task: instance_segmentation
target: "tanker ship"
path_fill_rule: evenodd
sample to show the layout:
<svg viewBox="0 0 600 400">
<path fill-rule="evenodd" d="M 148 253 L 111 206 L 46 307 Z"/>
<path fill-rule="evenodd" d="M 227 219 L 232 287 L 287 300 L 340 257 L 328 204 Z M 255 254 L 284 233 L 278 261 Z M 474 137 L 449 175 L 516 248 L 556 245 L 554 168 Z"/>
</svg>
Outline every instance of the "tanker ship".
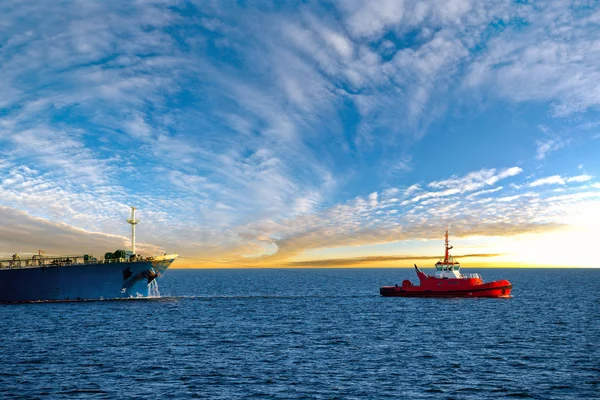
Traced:
<svg viewBox="0 0 600 400">
<path fill-rule="evenodd" d="M 47 256 L 41 251 L 29 257 L 21 257 L 17 253 L 8 259 L 0 260 L 0 303 L 28 302 L 76 301 L 146 297 L 151 295 L 157 278 L 161 277 L 178 255 L 168 254 L 152 257 L 145 257 L 135 251 L 135 226 L 140 221 L 135 219 L 136 207 L 131 207 L 131 219 L 126 220 L 132 226 L 131 249 L 104 253 L 104 258 L 97 258 L 90 254 Z"/>
</svg>

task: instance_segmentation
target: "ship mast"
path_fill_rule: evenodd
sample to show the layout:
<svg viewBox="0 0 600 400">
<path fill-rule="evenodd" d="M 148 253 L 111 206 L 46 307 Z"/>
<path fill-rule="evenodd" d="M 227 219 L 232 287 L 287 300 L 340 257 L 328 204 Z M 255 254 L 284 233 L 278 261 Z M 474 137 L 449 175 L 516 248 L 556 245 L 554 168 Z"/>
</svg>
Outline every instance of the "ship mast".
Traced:
<svg viewBox="0 0 600 400">
<path fill-rule="evenodd" d="M 445 254 L 444 263 L 448 263 L 449 255 L 449 250 L 453 248 L 453 246 L 449 246 L 448 234 L 448 230 L 446 230 L 445 235 Z"/>
<path fill-rule="evenodd" d="M 136 207 L 132 205 L 131 210 L 131 219 L 126 219 L 127 223 L 131 224 L 132 228 L 131 241 L 131 250 L 134 255 L 136 251 L 135 246 L 135 225 L 140 221 L 135 219 L 135 213 Z"/>
</svg>

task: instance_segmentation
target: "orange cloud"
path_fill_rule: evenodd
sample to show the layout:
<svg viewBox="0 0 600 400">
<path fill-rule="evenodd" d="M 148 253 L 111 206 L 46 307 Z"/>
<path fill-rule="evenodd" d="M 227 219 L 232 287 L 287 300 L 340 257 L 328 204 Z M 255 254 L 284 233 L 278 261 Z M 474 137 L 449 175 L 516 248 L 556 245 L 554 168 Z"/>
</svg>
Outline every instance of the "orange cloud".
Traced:
<svg viewBox="0 0 600 400">
<path fill-rule="evenodd" d="M 380 263 L 398 261 L 404 261 L 408 260 L 412 261 L 423 260 L 434 260 L 439 258 L 439 256 L 423 256 L 399 255 L 397 256 L 373 256 L 348 258 L 326 259 L 309 260 L 304 261 L 289 262 L 285 265 L 293 267 L 333 267 Z M 456 258 L 489 257 L 496 257 L 502 254 L 467 254 L 465 255 L 456 256 Z"/>
</svg>

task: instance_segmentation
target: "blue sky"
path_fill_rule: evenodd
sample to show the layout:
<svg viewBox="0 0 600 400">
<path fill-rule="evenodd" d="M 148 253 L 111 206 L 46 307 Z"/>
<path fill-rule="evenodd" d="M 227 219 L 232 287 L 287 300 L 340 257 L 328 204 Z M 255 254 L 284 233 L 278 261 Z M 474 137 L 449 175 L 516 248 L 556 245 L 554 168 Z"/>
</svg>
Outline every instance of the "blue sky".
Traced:
<svg viewBox="0 0 600 400">
<path fill-rule="evenodd" d="M 466 254 L 521 254 L 503 261 L 535 260 L 539 255 L 516 248 L 516 242 L 554 240 L 567 244 L 561 264 L 568 263 L 570 254 L 587 250 L 571 248 L 600 227 L 600 4 L 592 1 L 448 1 L 231 2 L 109 1 L 4 2 L 0 9 L 0 215 L 7 223 L 0 231 L 0 254 L 19 252 L 103 252 L 128 245 L 128 205 L 139 207 L 138 243 L 145 253 L 172 251 L 219 265 L 281 265 L 302 260 L 406 254 L 437 254 L 444 228 L 449 227 Z"/>
</svg>

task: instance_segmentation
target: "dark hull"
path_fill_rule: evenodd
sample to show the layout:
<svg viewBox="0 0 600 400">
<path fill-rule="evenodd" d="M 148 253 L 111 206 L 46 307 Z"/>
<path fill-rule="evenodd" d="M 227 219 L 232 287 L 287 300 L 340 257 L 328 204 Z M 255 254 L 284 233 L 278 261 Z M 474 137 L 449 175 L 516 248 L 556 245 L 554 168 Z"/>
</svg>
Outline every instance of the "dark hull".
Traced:
<svg viewBox="0 0 600 400">
<path fill-rule="evenodd" d="M 455 290 L 424 290 L 416 286 L 405 288 L 394 286 L 384 286 L 380 288 L 380 295 L 386 297 L 470 297 L 488 297 L 493 298 L 506 297 L 510 297 L 510 293 L 512 289 L 512 285 L 493 285 L 494 283 L 481 285 L 467 289 Z"/>
<path fill-rule="evenodd" d="M 0 270 L 0 302 L 70 301 L 85 300 L 117 299 L 147 296 L 150 282 L 164 273 L 173 261 L 172 259 L 157 261 L 141 261 L 135 262 L 80 264 L 64 266 L 51 266 Z"/>
</svg>

